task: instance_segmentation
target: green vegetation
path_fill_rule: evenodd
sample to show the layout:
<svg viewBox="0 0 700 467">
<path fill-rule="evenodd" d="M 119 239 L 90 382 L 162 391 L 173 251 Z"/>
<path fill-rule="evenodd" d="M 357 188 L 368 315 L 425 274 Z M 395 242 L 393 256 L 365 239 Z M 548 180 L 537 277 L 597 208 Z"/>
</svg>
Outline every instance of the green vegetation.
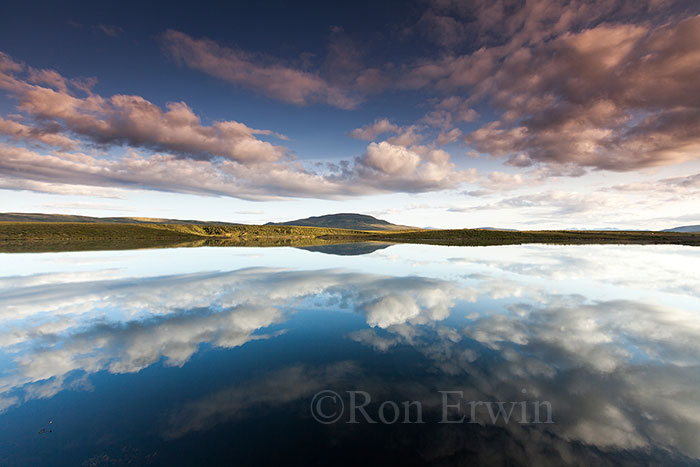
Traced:
<svg viewBox="0 0 700 467">
<path fill-rule="evenodd" d="M 442 230 L 367 231 L 332 228 L 271 225 L 241 225 L 96 223 L 0 222 L 0 252 L 95 250 L 169 247 L 224 246 L 297 246 L 306 247 L 358 242 L 410 243 L 465 246 L 520 244 L 527 243 L 580 244 L 671 244 L 700 245 L 700 233 L 625 231 L 507 231 L 476 229 Z"/>
<path fill-rule="evenodd" d="M 570 244 L 669 244 L 700 245 L 700 234 L 694 233 L 661 232 L 645 231 L 514 231 L 475 229 L 455 229 L 453 230 L 422 230 L 391 232 L 384 232 L 380 235 L 368 234 L 367 239 L 403 243 L 421 243 L 443 245 L 493 245 L 535 243 Z"/>
<path fill-rule="evenodd" d="M 365 232 L 334 229 L 280 226 L 151 224 L 46 222 L 0 222 L 0 252 L 36 252 L 125 249 L 170 247 L 223 246 L 314 246 L 338 243 L 332 237 L 342 237 L 347 242 L 352 241 L 351 237 Z"/>
</svg>

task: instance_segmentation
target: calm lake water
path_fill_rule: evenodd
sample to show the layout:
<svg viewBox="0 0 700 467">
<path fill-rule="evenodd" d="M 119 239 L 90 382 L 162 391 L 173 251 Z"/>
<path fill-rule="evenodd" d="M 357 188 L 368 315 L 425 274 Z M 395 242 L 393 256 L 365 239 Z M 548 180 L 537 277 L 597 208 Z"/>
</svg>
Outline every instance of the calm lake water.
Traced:
<svg viewBox="0 0 700 467">
<path fill-rule="evenodd" d="M 699 465 L 700 454 L 700 248 L 677 246 L 555 246 L 449 247 L 414 245 L 356 245 L 312 248 L 196 248 L 0 255 L 0 465 L 270 465 L 274 463 L 314 465 L 563 465 Z"/>
</svg>

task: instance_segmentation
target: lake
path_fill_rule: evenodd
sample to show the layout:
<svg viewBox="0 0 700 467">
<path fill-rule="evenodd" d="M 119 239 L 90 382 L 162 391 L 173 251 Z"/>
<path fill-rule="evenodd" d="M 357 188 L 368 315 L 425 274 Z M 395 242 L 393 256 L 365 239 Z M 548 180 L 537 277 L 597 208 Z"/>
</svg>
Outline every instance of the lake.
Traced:
<svg viewBox="0 0 700 467">
<path fill-rule="evenodd" d="M 677 245 L 619 246 L 615 245 L 454 247 L 419 245 L 354 244 L 299 248 L 187 248 L 0 255 L 0 465 L 270 465 L 278 463 L 313 465 L 700 465 L 700 249 Z"/>
</svg>

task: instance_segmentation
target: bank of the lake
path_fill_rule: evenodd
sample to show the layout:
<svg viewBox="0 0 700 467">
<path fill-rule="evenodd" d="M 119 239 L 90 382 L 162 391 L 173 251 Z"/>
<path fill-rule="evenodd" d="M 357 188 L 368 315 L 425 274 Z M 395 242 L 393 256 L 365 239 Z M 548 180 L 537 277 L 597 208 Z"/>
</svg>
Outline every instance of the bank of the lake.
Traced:
<svg viewBox="0 0 700 467">
<path fill-rule="evenodd" d="M 313 227 L 266 225 L 240 225 L 158 224 L 40 222 L 0 222 L 0 251 L 9 252 L 32 251 L 54 251 L 104 249 L 120 249 L 185 246 L 307 246 L 366 241 L 465 246 L 496 245 L 538 243 L 567 244 L 663 244 L 700 245 L 700 233 L 639 231 L 515 231 L 476 229 L 369 231 Z"/>
</svg>

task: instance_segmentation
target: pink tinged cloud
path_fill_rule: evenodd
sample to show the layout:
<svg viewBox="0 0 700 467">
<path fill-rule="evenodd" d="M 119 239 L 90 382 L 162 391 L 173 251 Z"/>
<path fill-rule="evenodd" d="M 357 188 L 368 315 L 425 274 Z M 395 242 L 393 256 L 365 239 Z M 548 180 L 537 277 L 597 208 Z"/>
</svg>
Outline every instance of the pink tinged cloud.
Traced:
<svg viewBox="0 0 700 467">
<path fill-rule="evenodd" d="M 508 158 L 509 165 L 522 167 L 538 164 L 553 166 L 572 164 L 585 168 L 624 171 L 683 162 L 700 157 L 700 79 L 700 16 L 688 16 L 687 11 L 668 2 L 534 0 L 508 6 L 500 1 L 478 0 L 474 2 L 433 1 L 418 28 L 438 43 L 449 48 L 465 38 L 476 38 L 481 47 L 472 53 L 461 55 L 448 52 L 439 58 L 425 59 L 403 67 L 403 74 L 396 84 L 401 89 L 425 88 L 452 93 L 463 91 L 468 94 L 462 100 L 470 106 L 483 100 L 502 114 L 497 120 L 464 137 L 464 141 L 480 152 Z M 451 114 L 438 107 L 424 118 L 425 123 L 447 130 L 451 129 Z M 425 26 L 450 23 L 450 30 L 465 34 L 445 41 L 438 32 Z M 463 28 L 443 19 L 448 16 L 462 22 Z"/>
<path fill-rule="evenodd" d="M 511 165 L 524 166 L 530 163 L 563 164 L 572 163 L 582 167 L 622 171 L 677 163 L 700 158 L 700 80 L 700 15 L 653 29 L 634 25 L 601 25 L 577 34 L 569 33 L 538 47 L 520 49 L 505 60 L 502 66 L 494 75 L 488 91 L 492 103 L 506 110 L 500 121 L 493 122 L 466 136 L 465 141 L 481 152 L 508 157 Z"/>
<path fill-rule="evenodd" d="M 168 30 L 160 37 L 164 51 L 178 63 L 239 86 L 253 90 L 263 95 L 298 105 L 306 105 L 319 102 L 343 109 L 354 109 L 359 103 L 359 99 L 348 91 L 330 83 L 317 74 L 292 68 L 283 64 L 277 60 L 259 56 L 240 50 L 224 47 L 209 39 L 196 39 L 176 30 Z"/>
<path fill-rule="evenodd" d="M 79 97 L 70 92 L 69 87 L 72 83 L 53 71 L 29 69 L 27 81 L 17 76 L 24 67 L 5 56 L 0 66 L 0 89 L 4 89 L 19 101 L 18 110 L 42 122 L 50 122 L 53 129 L 59 128 L 86 138 L 98 144 L 126 145 L 170 152 L 185 157 L 208 159 L 219 157 L 244 163 L 252 163 L 279 160 L 285 156 L 286 148 L 258 139 L 258 134 L 285 138 L 268 130 L 253 129 L 237 121 L 216 121 L 209 125 L 204 125 L 201 120 L 185 102 L 169 102 L 164 110 L 140 96 L 126 95 L 116 95 L 106 98 L 90 92 L 84 97 Z M 37 140 L 48 144 L 52 137 L 56 146 L 68 148 L 68 140 L 60 139 L 55 135 L 20 128 L 10 123 L 4 123 L 4 133 L 14 131 L 14 137 L 28 138 L 35 136 Z M 40 82 L 54 87 L 44 87 L 30 82 Z"/>
<path fill-rule="evenodd" d="M 80 146 L 78 142 L 64 135 L 58 134 L 59 129 L 51 126 L 43 127 L 36 127 L 0 117 L 0 134 L 8 136 L 16 141 L 22 140 L 31 143 L 42 143 L 46 145 L 59 148 L 63 150 L 71 150 L 76 149 Z"/>
<path fill-rule="evenodd" d="M 426 114 L 420 121 L 422 123 L 440 130 L 436 142 L 439 145 L 445 145 L 459 141 L 463 135 L 462 130 L 456 126 L 461 123 L 475 121 L 479 114 L 473 109 L 472 109 L 466 99 L 456 96 L 452 96 L 443 99 L 436 105 L 434 109 Z"/>
<path fill-rule="evenodd" d="M 357 139 L 368 141 L 374 140 L 379 136 L 386 133 L 395 133 L 399 131 L 400 127 L 391 123 L 387 118 L 376 120 L 371 124 L 355 129 L 350 132 L 350 136 Z"/>
<path fill-rule="evenodd" d="M 33 124 L 25 124 L 22 115 L 12 120 L 0 118 L 0 132 L 12 140 L 47 145 L 60 149 L 47 154 L 16 146 L 0 145 L 0 184 L 1 188 L 59 193 L 98 193 L 105 188 L 145 189 L 260 200 L 290 197 L 337 198 L 395 191 L 416 192 L 454 188 L 471 174 L 456 170 L 445 151 L 404 147 L 420 139 L 414 127 L 396 128 L 396 141 L 370 145 L 364 156 L 329 167 L 325 174 L 311 171 L 287 155 L 285 148 L 257 139 L 258 135 L 279 136 L 268 130 L 257 130 L 235 121 L 218 121 L 206 126 L 185 102 L 168 103 L 165 110 L 140 96 L 118 95 L 106 98 L 94 93 L 86 82 L 69 80 L 50 70 L 35 70 L 0 54 L 0 86 L 19 101 L 18 108 Z M 104 158 L 79 152 L 79 143 L 86 141 L 107 146 L 122 145 L 165 152 L 146 156 L 130 149 L 125 157 Z M 81 137 L 81 142 L 68 138 L 66 132 Z M 85 97 L 75 94 L 74 89 L 83 90 Z"/>
<path fill-rule="evenodd" d="M 402 127 L 395 136 L 387 139 L 388 142 L 395 145 L 406 146 L 413 146 L 417 144 L 424 139 L 424 135 L 418 132 L 420 128 L 416 125 L 411 125 L 406 127 Z"/>
<path fill-rule="evenodd" d="M 443 132 L 438 135 L 437 142 L 439 145 L 443 145 L 455 142 L 459 140 L 462 135 L 462 131 L 458 128 L 454 128 L 448 131 Z"/>
<path fill-rule="evenodd" d="M 403 127 L 393 124 L 387 119 L 378 119 L 371 124 L 355 129 L 350 132 L 350 136 L 354 138 L 368 141 L 372 141 L 387 133 L 392 133 L 395 135 L 386 140 L 391 144 L 399 146 L 412 146 L 424 139 L 424 136 L 418 132 L 419 128 L 417 125 L 412 125 Z"/>
</svg>

